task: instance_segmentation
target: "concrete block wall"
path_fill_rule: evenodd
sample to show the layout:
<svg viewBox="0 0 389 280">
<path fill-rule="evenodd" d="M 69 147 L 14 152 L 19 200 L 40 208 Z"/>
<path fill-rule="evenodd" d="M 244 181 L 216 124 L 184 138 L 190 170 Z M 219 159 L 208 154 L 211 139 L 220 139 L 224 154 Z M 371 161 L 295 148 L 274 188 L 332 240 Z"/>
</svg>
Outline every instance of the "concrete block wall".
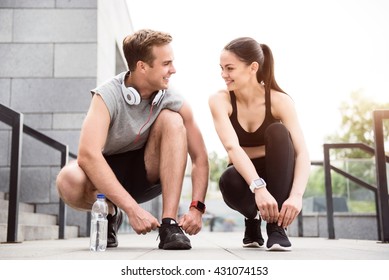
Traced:
<svg viewBox="0 0 389 280">
<path fill-rule="evenodd" d="M 24 114 L 24 123 L 69 146 L 70 152 L 77 153 L 80 129 L 91 99 L 90 90 L 96 86 L 98 82 L 106 79 L 125 69 L 119 45 L 125 35 L 133 31 L 125 0 L 112 1 L 107 0 L 0 0 L 0 103 Z M 60 153 L 24 134 L 23 141 L 20 202 L 36 203 L 39 211 L 57 215 L 59 199 L 54 182 L 60 167 Z M 11 136 L 9 127 L 0 121 L 0 191 L 8 192 L 9 183 L 10 142 Z M 79 214 L 68 215 L 68 223 L 80 220 Z"/>
<path fill-rule="evenodd" d="M 334 212 L 334 219 L 335 239 L 352 239 L 379 240 L 377 225 L 377 218 L 375 214 L 342 212 Z M 328 230 L 327 217 L 326 213 L 303 213 L 303 237 L 317 237 L 328 238 Z M 298 236 L 298 224 L 296 219 L 288 229 L 288 234 L 291 236 Z"/>
</svg>

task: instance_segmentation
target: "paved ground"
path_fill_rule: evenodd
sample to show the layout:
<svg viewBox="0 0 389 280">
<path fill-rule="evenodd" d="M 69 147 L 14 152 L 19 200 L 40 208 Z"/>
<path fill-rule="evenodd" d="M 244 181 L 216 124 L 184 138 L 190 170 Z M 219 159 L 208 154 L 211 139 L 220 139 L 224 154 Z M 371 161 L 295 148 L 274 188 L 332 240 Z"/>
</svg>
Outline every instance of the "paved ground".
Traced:
<svg viewBox="0 0 389 280">
<path fill-rule="evenodd" d="M 168 251 L 158 249 L 157 232 L 146 235 L 126 234 L 119 234 L 119 247 L 108 249 L 104 252 L 90 252 L 88 248 L 89 238 L 81 238 L 62 240 L 28 241 L 14 244 L 0 244 L 0 260 L 95 260 L 99 259 L 112 260 L 389 260 L 389 244 L 368 240 L 350 240 L 346 239 L 336 240 L 331 240 L 323 238 L 290 238 L 294 249 L 290 252 L 270 252 L 262 248 L 245 248 L 241 247 L 242 232 L 219 233 L 203 232 L 196 236 L 190 237 L 193 249 L 180 251 Z"/>
<path fill-rule="evenodd" d="M 158 245 L 158 236 L 155 232 L 147 235 L 125 234 L 119 234 L 119 247 L 102 252 L 90 252 L 88 248 L 90 238 L 79 238 L 63 240 L 29 241 L 12 244 L 0 244 L 0 277 L 7 275 L 6 279 L 20 279 L 24 278 L 33 279 L 122 279 L 126 277 L 133 280 L 144 280 L 182 279 L 186 280 L 205 279 L 231 279 L 236 280 L 259 279 L 279 279 L 320 280 L 337 279 L 342 276 L 352 280 L 381 279 L 387 279 L 389 263 L 389 244 L 384 244 L 376 241 L 356 240 L 331 240 L 323 238 L 290 238 L 294 249 L 290 252 L 270 252 L 262 248 L 245 248 L 241 246 L 242 236 L 241 232 L 222 233 L 218 232 L 203 232 L 196 236 L 190 237 L 193 249 L 181 251 L 169 251 L 157 249 Z"/>
</svg>

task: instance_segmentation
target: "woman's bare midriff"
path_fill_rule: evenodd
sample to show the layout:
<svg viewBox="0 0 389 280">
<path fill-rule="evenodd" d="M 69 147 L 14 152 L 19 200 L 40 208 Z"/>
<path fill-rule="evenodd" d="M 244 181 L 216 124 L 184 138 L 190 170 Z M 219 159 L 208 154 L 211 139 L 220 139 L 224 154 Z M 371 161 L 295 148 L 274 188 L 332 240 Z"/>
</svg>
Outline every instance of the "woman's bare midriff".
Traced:
<svg viewBox="0 0 389 280">
<path fill-rule="evenodd" d="M 246 153 L 250 159 L 258 158 L 266 156 L 265 155 L 265 147 L 263 144 L 262 146 L 252 147 L 242 147 L 242 148 Z M 229 163 L 231 163 L 230 161 Z"/>
</svg>

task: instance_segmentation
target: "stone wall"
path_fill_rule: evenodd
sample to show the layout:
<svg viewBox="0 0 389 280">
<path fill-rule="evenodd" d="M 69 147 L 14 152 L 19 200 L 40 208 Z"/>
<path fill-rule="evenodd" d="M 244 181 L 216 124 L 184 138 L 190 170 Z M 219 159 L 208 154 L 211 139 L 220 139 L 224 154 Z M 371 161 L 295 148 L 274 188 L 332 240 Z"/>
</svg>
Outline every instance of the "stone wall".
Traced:
<svg viewBox="0 0 389 280">
<path fill-rule="evenodd" d="M 377 224 L 377 218 L 375 214 L 341 212 L 334 212 L 334 221 L 335 239 L 353 239 L 376 240 L 380 240 L 378 235 Z M 303 237 L 316 237 L 329 238 L 328 231 L 327 217 L 326 213 L 303 213 Z M 298 236 L 298 223 L 296 219 L 288 229 L 289 236 Z"/>
<path fill-rule="evenodd" d="M 133 31 L 132 25 L 125 0 L 16 0 L 0 0 L 0 103 L 24 114 L 24 122 L 33 128 L 69 146 L 70 152 L 77 153 L 80 129 L 91 99 L 90 90 L 102 81 L 126 69 L 121 52 L 121 42 L 124 36 Z M 24 134 L 23 142 L 20 201 L 37 204 L 37 211 L 57 214 L 59 199 L 54 182 L 60 167 L 60 153 Z M 10 141 L 11 134 L 9 127 L 0 122 L 0 191 L 8 192 L 9 184 Z M 68 223 L 84 223 L 85 217 L 75 213 L 69 208 Z M 85 234 L 85 227 L 81 226 L 81 234 Z"/>
</svg>

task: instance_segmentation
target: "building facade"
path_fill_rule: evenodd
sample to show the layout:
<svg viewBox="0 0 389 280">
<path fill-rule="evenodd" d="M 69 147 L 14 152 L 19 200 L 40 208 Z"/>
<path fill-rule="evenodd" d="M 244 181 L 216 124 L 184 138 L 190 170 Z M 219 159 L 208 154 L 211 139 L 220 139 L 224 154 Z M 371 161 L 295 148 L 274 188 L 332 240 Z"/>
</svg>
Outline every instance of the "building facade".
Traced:
<svg viewBox="0 0 389 280">
<path fill-rule="evenodd" d="M 68 145 L 70 152 L 77 154 L 80 129 L 91 99 L 90 90 L 112 76 L 126 69 L 121 47 L 124 36 L 134 31 L 126 0 L 0 0 L 0 103 L 24 115 L 24 123 L 58 141 Z M 60 168 L 60 153 L 26 135 L 23 134 L 20 193 L 20 202 L 33 203 L 38 213 L 57 214 L 59 199 L 55 184 L 56 177 Z M 0 122 L 0 192 L 9 192 L 9 176 L 11 131 L 8 126 Z M 80 226 L 80 236 L 86 235 L 86 214 L 68 208 L 67 224 Z"/>
</svg>

